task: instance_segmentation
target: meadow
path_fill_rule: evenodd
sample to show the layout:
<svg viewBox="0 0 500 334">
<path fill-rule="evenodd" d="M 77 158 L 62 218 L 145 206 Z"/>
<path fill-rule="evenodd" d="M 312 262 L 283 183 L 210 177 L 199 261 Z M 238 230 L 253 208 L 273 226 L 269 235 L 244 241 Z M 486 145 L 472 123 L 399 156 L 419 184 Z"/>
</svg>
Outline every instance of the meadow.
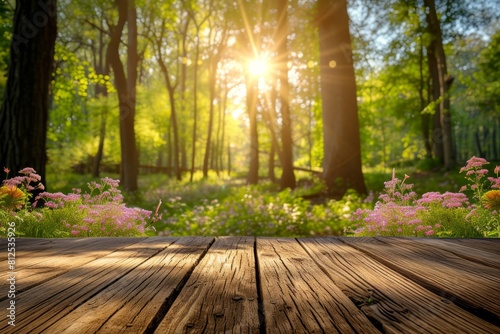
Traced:
<svg viewBox="0 0 500 334">
<path fill-rule="evenodd" d="M 31 198 L 32 191 L 43 187 L 36 172 L 26 167 L 18 176 L 8 177 L 13 173 L 8 172 L 0 190 L 1 233 L 6 233 L 8 221 L 16 221 L 17 235 L 29 237 L 141 236 L 146 235 L 183 236 L 193 235 L 204 236 L 243 235 L 294 237 L 335 235 L 362 236 L 478 237 L 498 237 L 500 212 L 500 167 L 473 156 L 463 168 L 444 173 L 419 170 L 415 167 L 394 168 L 391 173 L 373 170 L 365 172 L 365 179 L 370 192 L 368 196 L 361 196 L 350 190 L 341 200 L 328 199 L 324 194 L 325 187 L 319 179 L 311 179 L 308 174 L 299 175 L 299 188 L 280 191 L 277 185 L 264 180 L 258 185 L 247 186 L 243 178 L 223 178 L 212 175 L 208 178 L 196 177 L 191 183 L 187 178 L 179 182 L 160 174 L 141 175 L 139 192 L 132 193 L 121 192 L 117 175 L 108 175 L 96 180 L 88 175 L 69 174 L 62 175 L 50 174 L 51 189 Z M 30 204 L 35 200 L 36 209 Z"/>
</svg>

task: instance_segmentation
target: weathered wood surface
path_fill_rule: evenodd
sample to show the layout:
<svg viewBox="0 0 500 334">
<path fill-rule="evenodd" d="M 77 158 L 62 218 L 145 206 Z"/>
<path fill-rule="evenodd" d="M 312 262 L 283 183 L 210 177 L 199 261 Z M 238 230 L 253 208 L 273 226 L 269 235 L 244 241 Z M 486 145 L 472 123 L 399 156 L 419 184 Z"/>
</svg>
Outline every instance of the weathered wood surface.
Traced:
<svg viewBox="0 0 500 334">
<path fill-rule="evenodd" d="M 151 238 L 16 239 L 16 327 L 9 326 L 6 312 L 10 302 L 8 296 L 7 239 L 1 239 L 0 306 L 0 333 L 500 333 L 500 239 L 334 238 L 320 238 L 186 237 L 178 238 L 157 237 Z"/>
</svg>

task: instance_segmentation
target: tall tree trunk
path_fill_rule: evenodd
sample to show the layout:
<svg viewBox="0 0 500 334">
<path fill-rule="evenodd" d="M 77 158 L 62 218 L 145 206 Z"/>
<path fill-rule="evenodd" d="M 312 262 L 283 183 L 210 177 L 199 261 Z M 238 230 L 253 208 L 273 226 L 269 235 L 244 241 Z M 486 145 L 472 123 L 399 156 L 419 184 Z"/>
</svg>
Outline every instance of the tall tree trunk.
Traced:
<svg viewBox="0 0 500 334">
<path fill-rule="evenodd" d="M 216 94 L 216 78 L 218 59 L 212 58 L 209 67 L 209 98 L 210 102 L 209 111 L 209 116 L 207 132 L 207 139 L 206 143 L 204 159 L 203 164 L 203 178 L 207 178 L 208 176 L 209 163 L 211 143 L 212 141 L 213 121 L 214 115 L 214 106 Z"/>
<path fill-rule="evenodd" d="M 367 193 L 362 172 L 360 139 L 355 76 L 352 59 L 350 34 L 346 0 L 318 0 L 319 37 L 320 57 L 320 69 L 322 104 L 324 147 L 323 176 L 330 195 L 337 198 L 343 196 L 347 190 L 351 188 L 362 194 Z"/>
<path fill-rule="evenodd" d="M 0 112 L 0 167 L 6 167 L 12 170 L 13 174 L 26 167 L 33 167 L 45 183 L 47 157 L 46 152 L 46 142 L 49 100 L 49 87 L 52 77 L 55 40 L 57 35 L 56 0 L 36 1 L 17 0 L 14 17 L 14 27 L 10 50 L 10 60 L 7 83 Z"/>
<path fill-rule="evenodd" d="M 271 107 L 263 109 L 262 115 L 270 130 L 271 146 L 274 151 L 273 158 L 277 153 L 281 165 L 283 163 L 283 156 L 278 140 L 277 118 L 276 111 L 277 105 L 276 101 L 278 96 L 276 87 L 277 83 L 277 80 L 273 80 L 273 85 L 271 89 L 270 95 Z M 275 179 L 274 177 L 273 183 Z"/>
<path fill-rule="evenodd" d="M 165 31 L 166 19 L 163 19 L 161 32 L 159 37 L 156 41 L 156 58 L 164 78 L 169 97 L 170 108 L 171 112 L 170 117 L 170 123 L 173 134 L 173 149 L 171 153 L 173 153 L 173 159 L 170 153 L 170 158 L 173 163 L 174 172 L 177 180 L 181 180 L 182 176 L 179 159 L 180 155 L 179 124 L 178 126 L 175 92 L 178 82 L 172 84 L 171 78 L 171 74 L 164 59 L 163 58 L 162 49 L 164 41 Z M 186 22 L 183 33 L 187 30 L 187 25 L 189 21 Z M 182 64 L 184 64 L 183 60 Z M 169 168 L 173 166 L 169 166 Z"/>
<path fill-rule="evenodd" d="M 446 56 L 444 50 L 442 39 L 442 34 L 439 20 L 436 11 L 434 0 L 424 0 L 424 4 L 426 8 L 426 18 L 428 26 L 428 31 L 430 34 L 433 42 L 434 52 L 434 57 L 436 58 L 438 77 L 440 100 L 439 109 L 440 107 L 440 122 L 442 130 L 442 140 L 444 169 L 449 170 L 455 165 L 455 161 L 452 138 L 452 128 L 450 110 L 450 105 L 449 92 L 453 79 L 447 72 Z"/>
<path fill-rule="evenodd" d="M 435 59 L 434 42 L 432 40 L 427 48 L 427 54 L 430 79 L 430 87 L 432 99 L 431 101 L 434 103 L 434 113 L 432 119 L 432 124 L 433 128 L 432 133 L 432 149 L 434 157 L 439 160 L 441 164 L 444 164 L 443 138 L 441 122 L 441 111 L 439 102 L 440 96 L 439 81 L 439 77 L 436 58 Z"/>
<path fill-rule="evenodd" d="M 221 172 L 224 168 L 224 165 L 223 160 L 225 149 L 224 150 L 225 140 L 226 116 L 227 102 L 227 96 L 228 94 L 227 85 L 222 99 L 221 110 L 222 122 L 222 126 L 220 144 L 220 166 Z M 228 169 L 230 168 L 228 165 Z"/>
<path fill-rule="evenodd" d="M 92 175 L 95 177 L 99 177 L 100 173 L 100 168 L 102 160 L 104 153 L 104 145 L 106 134 L 107 121 L 108 109 L 106 104 L 101 110 L 100 116 L 101 118 L 99 130 L 99 136 L 98 149 L 95 156 L 93 164 Z M 109 75 L 109 67 L 107 63 L 103 54 L 105 45 L 103 39 L 104 35 L 103 30 L 101 30 L 99 34 L 99 48 L 98 52 L 96 52 L 99 58 L 96 68 L 98 73 L 106 76 Z M 105 85 L 98 84 L 96 87 L 96 95 L 99 99 L 99 97 L 107 98 L 108 94 Z M 99 21 L 101 22 L 101 29 L 103 25 L 103 18 Z"/>
<path fill-rule="evenodd" d="M 257 127 L 257 110 L 256 106 L 257 102 L 257 95 L 256 78 L 253 77 L 252 74 L 248 74 L 246 81 L 246 106 L 249 117 L 250 145 L 250 156 L 249 169 L 247 179 L 248 184 L 258 184 L 259 156 L 258 132 Z"/>
<path fill-rule="evenodd" d="M 182 33 L 181 48 L 182 62 L 181 60 L 180 93 L 180 115 L 186 115 L 186 91 L 188 55 L 187 42 L 188 30 L 191 18 L 188 14 L 184 23 Z M 176 153 L 176 172 L 177 180 L 182 180 L 182 171 L 187 171 L 187 159 L 186 136 L 181 136 L 179 135 L 177 140 L 178 142 L 178 152 Z M 176 120 L 178 132 L 183 134 L 186 130 L 186 124 L 182 121 L 182 117 Z"/>
<path fill-rule="evenodd" d="M 192 183 L 195 169 L 196 155 L 197 126 L 197 97 L 198 75 L 198 70 L 199 66 L 198 62 L 199 58 L 199 26 L 197 26 L 195 39 L 196 39 L 195 57 L 194 66 L 194 71 L 193 94 L 193 118 L 192 141 L 191 162 L 190 179 Z"/>
<path fill-rule="evenodd" d="M 121 179 L 123 188 L 128 191 L 136 191 L 138 188 L 137 182 L 138 170 L 138 157 L 136 143 L 134 126 L 135 118 L 135 92 L 136 86 L 138 57 L 137 52 L 137 37 L 136 12 L 133 0 L 126 1 L 115 1 L 119 11 L 118 24 L 113 28 L 107 52 L 107 61 L 113 70 L 115 79 L 115 85 L 117 90 L 119 102 L 120 120 L 121 166 Z M 126 77 L 123 65 L 120 58 L 119 49 L 124 24 L 129 21 L 128 31 L 127 62 L 128 78 Z"/>
<path fill-rule="evenodd" d="M 271 182 L 275 183 L 276 182 L 275 167 L 275 162 L 276 146 L 275 142 L 272 141 L 271 143 L 271 147 L 269 153 L 268 173 L 268 176 Z"/>
<path fill-rule="evenodd" d="M 278 79 L 280 83 L 280 88 L 279 92 L 281 105 L 281 111 L 282 123 L 281 132 L 282 154 L 282 162 L 281 160 L 282 174 L 280 182 L 281 189 L 288 188 L 294 189 L 296 185 L 296 181 L 293 168 L 293 144 L 291 130 L 290 99 L 289 93 L 288 70 L 288 50 L 287 46 L 288 26 L 288 0 L 279 0 L 277 5 L 278 11 L 278 31 L 277 35 L 278 51 Z"/>
<path fill-rule="evenodd" d="M 421 121 L 422 138 L 423 140 L 426 153 L 426 158 L 432 158 L 432 147 L 430 137 L 430 124 L 431 118 L 429 113 L 422 113 L 426 106 L 427 102 L 424 95 L 425 90 L 425 80 L 423 66 L 424 68 L 424 55 L 423 51 L 424 47 L 423 45 L 422 36 L 420 36 L 419 41 L 420 45 L 419 46 L 419 97 L 420 101 Z"/>
</svg>

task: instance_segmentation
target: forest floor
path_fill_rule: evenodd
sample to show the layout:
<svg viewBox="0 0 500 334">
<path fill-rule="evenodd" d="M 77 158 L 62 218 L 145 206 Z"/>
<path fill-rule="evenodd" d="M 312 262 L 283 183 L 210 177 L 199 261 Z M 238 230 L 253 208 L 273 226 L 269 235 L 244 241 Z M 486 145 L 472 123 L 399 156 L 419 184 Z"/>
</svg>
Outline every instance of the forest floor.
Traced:
<svg viewBox="0 0 500 334">
<path fill-rule="evenodd" d="M 368 198 L 354 194 L 347 194 L 342 200 L 334 201 L 324 197 L 324 187 L 318 179 L 311 178 L 309 173 L 297 172 L 298 187 L 293 191 L 280 191 L 279 186 L 263 178 L 258 186 L 247 186 L 244 176 L 223 176 L 219 177 L 214 174 L 206 179 L 196 174 L 193 182 L 190 182 L 187 174 L 181 182 L 162 174 L 139 175 L 139 191 L 135 193 L 123 193 L 126 205 L 146 209 L 154 212 L 160 200 L 163 204 L 160 211 L 163 215 L 163 220 L 154 224 L 159 235 L 224 235 L 247 234 L 292 236 L 308 234 L 314 235 L 333 234 L 342 235 L 349 224 L 349 216 L 359 208 L 372 208 L 384 188 L 384 182 L 391 180 L 393 171 L 387 167 L 385 171 L 370 169 L 364 171 L 365 181 L 371 194 Z M 465 182 L 463 175 L 459 173 L 459 169 L 447 172 L 418 171 L 411 167 L 396 168 L 396 177 L 402 180 L 406 174 L 411 177 L 405 182 L 414 184 L 414 190 L 420 195 L 431 190 L 443 193 L 447 191 L 457 192 Z M 50 192 L 61 192 L 67 194 L 79 187 L 85 193 L 87 183 L 99 180 L 91 176 L 69 173 L 62 175 L 48 173 L 48 188 Z M 118 179 L 120 175 L 108 174 L 100 176 Z M 297 224 L 287 224 L 295 219 Z"/>
</svg>

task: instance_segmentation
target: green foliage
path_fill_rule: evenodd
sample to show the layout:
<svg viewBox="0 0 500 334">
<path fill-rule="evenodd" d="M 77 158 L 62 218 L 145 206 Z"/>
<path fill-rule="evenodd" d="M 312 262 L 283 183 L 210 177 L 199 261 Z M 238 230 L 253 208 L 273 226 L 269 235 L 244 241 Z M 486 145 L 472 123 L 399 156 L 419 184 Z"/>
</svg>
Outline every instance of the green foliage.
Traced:
<svg viewBox="0 0 500 334">
<path fill-rule="evenodd" d="M 324 205 L 314 205 L 298 196 L 288 189 L 278 193 L 272 192 L 261 186 L 245 186 L 232 189 L 230 194 L 221 200 L 215 199 L 204 199 L 192 206 L 187 205 L 180 197 L 174 197 L 164 200 L 165 206 L 163 217 L 168 217 L 162 222 L 155 225 L 162 235 L 243 235 L 276 236 L 289 237 L 293 236 L 338 235 L 342 234 L 350 212 L 361 203 L 361 199 L 353 193 L 349 194 L 341 201 L 330 201 Z"/>
</svg>

